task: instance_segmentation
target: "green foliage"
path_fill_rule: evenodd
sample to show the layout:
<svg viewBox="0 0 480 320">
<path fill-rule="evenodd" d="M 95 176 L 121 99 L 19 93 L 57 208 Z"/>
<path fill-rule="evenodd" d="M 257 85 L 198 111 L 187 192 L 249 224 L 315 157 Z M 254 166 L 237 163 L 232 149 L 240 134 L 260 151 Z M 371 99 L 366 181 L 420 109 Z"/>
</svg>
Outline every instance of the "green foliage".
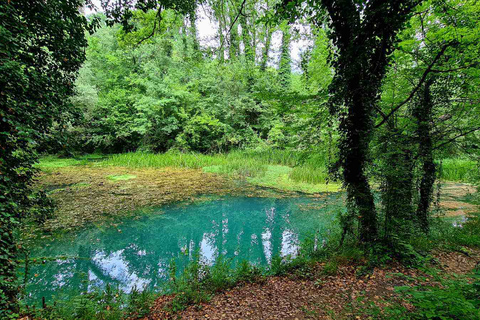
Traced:
<svg viewBox="0 0 480 320">
<path fill-rule="evenodd" d="M 415 287 L 398 287 L 397 291 L 402 293 L 415 308 L 407 311 L 404 307 L 397 306 L 387 310 L 388 315 L 400 319 L 480 319 L 480 270 L 477 268 L 472 276 L 472 280 L 461 278 L 456 278 L 452 280 L 441 280 L 441 286 L 427 287 L 423 286 Z"/>
<path fill-rule="evenodd" d="M 82 69 L 76 83 L 77 95 L 71 100 L 85 117 L 82 122 L 70 123 L 66 128 L 58 127 L 51 140 L 68 140 L 71 151 L 86 151 L 121 152 L 139 150 L 167 151 L 172 148 L 205 153 L 210 152 L 224 152 L 239 148 L 250 148 L 265 144 L 277 148 L 292 146 L 306 148 L 300 142 L 308 131 L 315 131 L 308 109 L 316 110 L 316 104 L 311 95 L 319 90 L 313 85 L 307 86 L 306 79 L 293 88 L 290 84 L 291 71 L 289 43 L 290 36 L 286 36 L 280 70 L 273 68 L 263 70 L 250 62 L 241 59 L 232 59 L 227 63 L 221 63 L 205 54 L 198 47 L 195 34 L 183 34 L 183 17 L 172 10 L 164 10 L 159 14 L 153 11 L 133 11 L 131 19 L 137 29 L 133 32 L 126 32 L 125 27 L 103 25 L 94 35 L 88 37 L 87 62 Z M 316 55 L 312 65 L 326 64 L 326 55 Z M 242 30 L 242 36 L 253 43 L 252 30 Z M 325 47 L 326 37 L 320 37 L 317 44 Z M 52 142 L 48 150 L 59 149 L 59 145 Z M 250 21 L 243 21 L 239 22 L 248 29 Z M 155 22 L 157 27 L 155 34 L 150 33 Z M 308 136 L 318 142 L 319 136 Z M 279 77 L 286 80 L 278 81 Z"/>
<path fill-rule="evenodd" d="M 250 264 L 246 261 L 242 261 L 238 267 L 233 269 L 230 260 L 220 256 L 216 260 L 212 267 L 202 263 L 197 252 L 192 260 L 183 271 L 180 276 L 176 275 L 177 270 L 173 261 L 170 267 L 170 292 L 174 294 L 174 298 L 169 305 L 169 309 L 173 312 L 177 312 L 183 310 L 190 305 L 208 301 L 212 294 L 225 290 L 243 282 L 252 282 L 262 279 L 262 271 L 258 268 Z"/>
<path fill-rule="evenodd" d="M 23 217 L 33 215 L 35 220 L 42 221 L 49 215 L 48 203 L 43 195 L 32 193 L 31 186 L 36 171 L 33 166 L 37 157 L 35 149 L 44 141 L 54 123 L 61 129 L 77 113 L 67 99 L 74 93 L 73 85 L 77 72 L 85 58 L 84 50 L 86 45 L 84 34 L 88 27 L 86 19 L 77 11 L 84 1 L 34 1 L 1 1 L 0 6 L 0 169 L 0 319 L 16 317 L 17 307 L 16 257 L 17 251 L 14 231 Z"/>
<path fill-rule="evenodd" d="M 479 180 L 479 175 L 480 175 L 478 163 L 474 161 L 466 159 L 443 159 L 441 162 L 441 174 L 440 178 L 448 181 L 471 182 L 475 182 Z"/>
<path fill-rule="evenodd" d="M 106 320 L 129 319 L 141 318 L 149 312 L 156 295 L 146 290 L 140 291 L 134 287 L 131 292 L 127 294 L 120 290 L 107 285 L 106 290 L 98 290 L 73 297 L 68 297 L 68 299 L 60 299 L 56 301 L 54 305 L 47 305 L 46 308 L 32 309 L 24 309 L 23 313 L 31 316 L 37 318 L 52 320 L 57 319 L 69 320 L 80 319 L 90 320 L 99 319 Z"/>
</svg>

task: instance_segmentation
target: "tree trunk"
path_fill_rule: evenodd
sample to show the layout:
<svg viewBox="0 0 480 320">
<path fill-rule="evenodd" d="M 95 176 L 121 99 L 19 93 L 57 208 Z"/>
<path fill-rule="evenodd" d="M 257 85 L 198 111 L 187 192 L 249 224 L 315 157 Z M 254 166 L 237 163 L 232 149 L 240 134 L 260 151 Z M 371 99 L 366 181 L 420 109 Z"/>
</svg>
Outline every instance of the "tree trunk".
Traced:
<svg viewBox="0 0 480 320">
<path fill-rule="evenodd" d="M 198 52 L 199 50 L 199 44 L 197 36 L 196 19 L 196 14 L 194 10 L 189 14 L 190 26 L 190 31 L 193 41 L 193 47 L 194 53 Z"/>
<path fill-rule="evenodd" d="M 404 147 L 409 145 L 409 141 L 404 140 L 396 128 L 389 128 L 384 135 L 383 143 L 386 147 L 381 151 L 384 163 L 380 166 L 383 170 L 382 175 L 383 180 L 382 195 L 382 202 L 385 215 L 384 232 L 384 237 L 387 242 L 392 234 L 396 234 L 400 236 L 407 235 L 410 231 L 415 218 L 412 202 L 413 202 L 413 165 L 412 152 Z"/>
<path fill-rule="evenodd" d="M 235 60 L 238 56 L 239 50 L 238 29 L 238 23 L 235 23 L 232 27 L 230 33 L 229 58 L 231 60 Z M 235 19 L 235 15 L 234 14 L 230 16 L 231 23 Z"/>
<path fill-rule="evenodd" d="M 416 214 L 420 226 L 423 231 L 427 233 L 429 230 L 429 210 L 432 199 L 433 192 L 436 175 L 436 169 L 433 156 L 433 146 L 431 134 L 432 113 L 433 103 L 430 89 L 434 81 L 432 77 L 425 83 L 423 92 L 421 92 L 419 102 L 413 113 L 414 116 L 417 122 L 417 134 L 419 150 L 419 156 L 422 163 L 421 168 L 422 177 L 421 180 L 419 194 L 419 200 Z"/>
<path fill-rule="evenodd" d="M 251 62 L 253 63 L 254 61 L 255 54 L 253 49 L 251 36 L 249 30 L 249 26 L 248 26 L 246 17 L 243 13 L 240 17 L 240 23 L 242 30 L 242 38 L 244 46 L 244 52 L 246 60 L 246 61 Z"/>
<path fill-rule="evenodd" d="M 261 71 L 265 71 L 268 61 L 268 56 L 270 48 L 271 43 L 271 39 L 272 35 L 270 31 L 270 29 L 267 25 L 266 29 L 265 44 L 264 49 L 262 53 L 262 60 L 260 66 Z"/>
<path fill-rule="evenodd" d="M 282 86 L 286 88 L 290 86 L 291 69 L 290 43 L 291 42 L 290 27 L 288 24 L 283 31 L 282 36 L 281 52 L 279 66 L 279 70 L 280 82 Z"/>
</svg>

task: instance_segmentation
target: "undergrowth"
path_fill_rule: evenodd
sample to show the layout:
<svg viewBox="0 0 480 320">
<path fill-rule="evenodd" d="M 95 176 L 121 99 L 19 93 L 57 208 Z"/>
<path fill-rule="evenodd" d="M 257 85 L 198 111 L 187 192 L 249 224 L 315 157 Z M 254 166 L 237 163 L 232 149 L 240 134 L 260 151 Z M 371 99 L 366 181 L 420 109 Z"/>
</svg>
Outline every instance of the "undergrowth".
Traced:
<svg viewBox="0 0 480 320">
<path fill-rule="evenodd" d="M 57 320 L 55 319 L 72 320 L 77 319 L 94 320 L 98 319 L 103 320 L 132 319 L 141 318 L 148 314 L 156 296 L 152 291 L 145 290 L 141 291 L 135 288 L 128 294 L 117 288 L 107 285 L 104 290 L 96 290 L 92 292 L 86 292 L 80 295 L 63 299 L 59 299 L 51 305 L 47 305 L 41 308 L 23 306 L 23 314 L 36 319 Z"/>
<path fill-rule="evenodd" d="M 406 319 L 455 319 L 476 320 L 480 319 L 480 268 L 477 268 L 472 274 L 465 277 L 456 277 L 453 279 L 446 279 L 437 275 L 436 280 L 441 284 L 437 286 L 402 286 L 396 288 L 396 292 L 400 294 L 413 308 L 406 308 L 404 305 L 398 304 L 386 309 L 385 318 Z"/>
</svg>

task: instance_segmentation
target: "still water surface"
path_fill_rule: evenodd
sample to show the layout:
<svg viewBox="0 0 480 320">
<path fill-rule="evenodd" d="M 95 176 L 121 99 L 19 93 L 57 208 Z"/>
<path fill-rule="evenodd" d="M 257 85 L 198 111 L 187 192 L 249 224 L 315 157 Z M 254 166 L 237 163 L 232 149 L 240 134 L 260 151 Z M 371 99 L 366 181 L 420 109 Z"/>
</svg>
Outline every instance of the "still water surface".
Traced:
<svg viewBox="0 0 480 320">
<path fill-rule="evenodd" d="M 28 296 L 27 301 L 37 304 L 44 296 L 48 302 L 54 298 L 65 297 L 98 288 L 102 288 L 109 284 L 128 292 L 134 287 L 156 289 L 160 288 L 168 280 L 170 263 L 174 259 L 179 273 L 191 259 L 194 253 L 199 252 L 201 261 L 211 265 L 219 255 L 232 259 L 232 265 L 245 260 L 260 266 L 268 266 L 273 256 L 295 255 L 303 238 L 315 236 L 320 241 L 325 237 L 337 212 L 344 207 L 339 195 L 330 195 L 320 198 L 286 198 L 282 199 L 264 198 L 232 197 L 191 204 L 179 204 L 156 209 L 163 214 L 153 214 L 134 219 L 125 220 L 120 224 L 98 227 L 93 226 L 54 240 L 40 241 L 33 246 L 31 257 L 36 257 L 41 261 L 45 257 L 68 257 L 63 259 L 56 259 L 30 267 L 30 278 L 27 288 Z"/>
</svg>

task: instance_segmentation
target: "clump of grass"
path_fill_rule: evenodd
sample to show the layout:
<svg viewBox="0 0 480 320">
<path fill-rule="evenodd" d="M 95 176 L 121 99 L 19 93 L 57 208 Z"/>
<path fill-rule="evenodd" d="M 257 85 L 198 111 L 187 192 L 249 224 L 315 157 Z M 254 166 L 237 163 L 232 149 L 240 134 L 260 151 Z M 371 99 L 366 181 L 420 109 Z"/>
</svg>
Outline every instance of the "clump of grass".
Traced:
<svg viewBox="0 0 480 320">
<path fill-rule="evenodd" d="M 185 168 L 198 169 L 207 166 L 226 164 L 225 155 L 220 154 L 216 155 L 206 155 L 194 153 L 169 152 L 161 154 L 157 154 L 144 152 L 132 152 L 130 153 L 126 153 L 113 155 L 103 162 L 103 164 L 115 166 L 120 166 L 134 168 L 161 168 L 168 167 Z"/>
<path fill-rule="evenodd" d="M 294 169 L 286 166 L 274 165 L 276 166 L 271 165 L 267 167 L 266 172 L 260 176 L 248 178 L 247 181 L 255 185 L 289 191 L 293 191 L 307 193 L 335 192 L 340 191 L 341 185 L 337 183 L 311 183 L 299 181 L 295 181 L 291 179 L 291 174 Z"/>
<path fill-rule="evenodd" d="M 175 167 L 197 169 L 205 167 L 235 164 L 239 165 L 247 162 L 258 166 L 271 164 L 293 166 L 299 164 L 300 158 L 300 153 L 281 150 L 269 149 L 270 150 L 258 151 L 247 150 L 243 151 L 233 151 L 225 154 L 221 153 L 212 155 L 195 153 L 185 153 L 177 151 L 170 151 L 165 153 L 159 154 L 144 152 L 135 152 L 113 155 L 102 163 L 109 165 L 139 168 L 151 167 L 155 168 L 170 167 Z"/>
<path fill-rule="evenodd" d="M 289 177 L 292 180 L 296 182 L 302 182 L 314 184 L 325 184 L 328 180 L 328 173 L 324 167 L 300 166 L 298 167 L 294 167 L 292 171 L 290 172 Z"/>
<path fill-rule="evenodd" d="M 201 263 L 198 252 L 194 254 L 194 259 L 189 263 L 180 276 L 176 276 L 176 266 L 173 260 L 170 266 L 170 293 L 176 294 L 168 307 L 169 311 L 174 313 L 183 310 L 190 305 L 208 301 L 214 293 L 220 292 L 230 288 L 239 283 L 253 282 L 263 280 L 263 275 L 262 270 L 246 261 L 242 261 L 237 268 L 232 268 L 232 260 L 219 256 L 213 265 L 209 266 Z"/>
<path fill-rule="evenodd" d="M 258 165 L 254 162 L 250 161 L 246 161 L 244 162 L 231 162 L 225 165 L 221 165 L 209 166 L 203 168 L 203 171 L 212 173 L 223 174 L 230 176 L 243 178 L 260 176 L 264 175 L 268 167 L 264 165 Z"/>
<path fill-rule="evenodd" d="M 441 178 L 448 181 L 469 182 L 473 182 L 477 181 L 480 175 L 478 164 L 476 161 L 465 159 L 443 159 L 441 165 Z"/>
</svg>

